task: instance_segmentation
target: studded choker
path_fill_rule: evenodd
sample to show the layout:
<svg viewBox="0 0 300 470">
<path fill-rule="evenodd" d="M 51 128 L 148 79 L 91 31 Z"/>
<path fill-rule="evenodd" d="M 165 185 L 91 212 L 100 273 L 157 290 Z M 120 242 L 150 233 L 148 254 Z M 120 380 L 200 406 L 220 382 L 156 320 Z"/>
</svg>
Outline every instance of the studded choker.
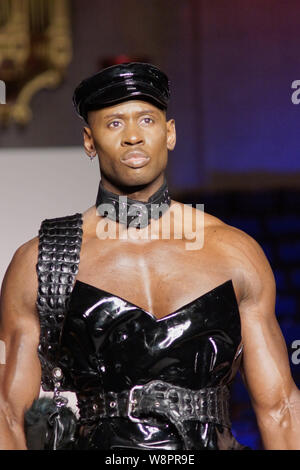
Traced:
<svg viewBox="0 0 300 470">
<path fill-rule="evenodd" d="M 132 199 L 125 196 L 118 195 L 105 189 L 100 181 L 96 201 L 96 207 L 99 215 L 107 217 L 112 220 L 126 225 L 127 227 L 144 228 L 150 223 L 151 219 L 159 219 L 168 209 L 170 207 L 171 201 L 166 180 L 165 178 L 164 182 L 160 188 L 149 198 L 147 202 Z"/>
</svg>

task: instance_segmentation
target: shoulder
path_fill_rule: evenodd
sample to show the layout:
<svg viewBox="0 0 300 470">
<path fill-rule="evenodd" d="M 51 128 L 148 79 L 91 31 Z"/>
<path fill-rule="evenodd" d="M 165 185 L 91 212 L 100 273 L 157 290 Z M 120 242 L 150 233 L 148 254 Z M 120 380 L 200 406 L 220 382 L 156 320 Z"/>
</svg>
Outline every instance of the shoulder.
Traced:
<svg viewBox="0 0 300 470">
<path fill-rule="evenodd" d="M 16 297 L 24 297 L 26 301 L 32 301 L 34 296 L 34 289 L 37 289 L 36 262 L 37 262 L 38 254 L 39 238 L 36 236 L 18 247 L 13 255 L 4 277 L 1 290 L 1 295 L 14 292 L 19 294 Z"/>
<path fill-rule="evenodd" d="M 19 281 L 24 280 L 23 276 L 26 275 L 26 281 L 32 280 L 32 276 L 37 260 L 38 255 L 39 237 L 37 236 L 33 238 L 17 247 L 12 257 L 5 274 L 3 282 L 3 287 L 8 283 L 10 284 L 12 280 Z"/>
<path fill-rule="evenodd" d="M 1 298 L 2 302 L 15 296 L 15 301 L 25 303 L 34 307 L 36 299 L 38 286 L 38 281 L 36 269 L 39 251 L 40 235 L 45 233 L 45 230 L 56 226 L 61 228 L 63 221 L 71 221 L 81 214 L 75 214 L 62 217 L 41 219 L 39 233 L 35 237 L 18 246 L 13 254 L 4 276 L 1 288 Z"/>
<path fill-rule="evenodd" d="M 57 228 L 60 229 L 65 227 L 66 228 L 77 227 L 81 226 L 82 221 L 84 218 L 84 213 L 77 212 L 75 213 L 57 217 L 49 218 L 47 218 L 41 221 L 39 234 L 40 234 L 46 229 L 53 229 Z"/>
<path fill-rule="evenodd" d="M 276 285 L 273 271 L 261 245 L 251 236 L 245 232 L 233 226 L 229 225 L 214 217 L 210 216 L 207 219 L 207 236 L 210 236 L 214 245 L 218 251 L 225 255 L 229 262 L 232 270 L 238 274 L 241 285 L 242 296 L 241 300 L 245 301 L 248 299 L 255 299 L 259 300 L 264 293 L 274 297 L 276 289 Z"/>
<path fill-rule="evenodd" d="M 37 254 L 38 252 L 39 237 L 37 236 L 33 238 L 20 245 L 16 250 L 13 255 L 12 262 L 17 263 L 15 262 L 22 263 L 22 264 L 31 260 L 33 255 Z"/>
<path fill-rule="evenodd" d="M 201 230 L 204 229 L 204 243 L 215 253 L 219 252 L 231 259 L 235 267 L 242 269 L 249 275 L 252 273 L 256 273 L 262 276 L 264 272 L 267 275 L 272 275 L 272 271 L 263 249 L 257 241 L 251 236 L 242 230 L 230 225 L 213 215 L 198 208 L 191 208 L 191 206 L 173 201 L 180 207 L 182 211 L 186 210 L 186 212 L 193 221 L 193 229 Z M 196 215 L 200 215 L 202 222 L 197 226 Z"/>
</svg>

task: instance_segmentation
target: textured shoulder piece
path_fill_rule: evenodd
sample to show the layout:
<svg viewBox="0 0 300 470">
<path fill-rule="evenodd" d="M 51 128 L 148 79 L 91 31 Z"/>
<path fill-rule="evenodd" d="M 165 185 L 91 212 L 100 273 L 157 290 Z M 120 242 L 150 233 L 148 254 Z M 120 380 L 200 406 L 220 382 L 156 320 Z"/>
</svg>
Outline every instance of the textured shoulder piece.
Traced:
<svg viewBox="0 0 300 470">
<path fill-rule="evenodd" d="M 57 218 L 43 220 L 39 232 L 39 241 L 38 260 L 36 267 L 38 278 L 38 292 L 36 305 L 38 310 L 40 322 L 40 342 L 38 350 L 42 368 L 42 386 L 44 390 L 53 390 L 51 371 L 57 365 L 56 360 L 60 334 L 63 321 L 69 298 L 72 291 L 79 264 L 82 239 L 82 214 L 77 213 L 73 215 Z"/>
</svg>

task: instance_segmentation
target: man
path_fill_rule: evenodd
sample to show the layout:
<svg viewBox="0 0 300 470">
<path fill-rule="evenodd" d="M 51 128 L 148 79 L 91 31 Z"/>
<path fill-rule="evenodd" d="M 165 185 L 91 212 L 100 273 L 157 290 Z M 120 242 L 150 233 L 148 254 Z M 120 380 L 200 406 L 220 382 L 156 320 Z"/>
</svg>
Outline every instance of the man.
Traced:
<svg viewBox="0 0 300 470">
<path fill-rule="evenodd" d="M 51 390 L 51 369 L 60 366 L 65 379 L 65 389 L 77 392 L 81 420 L 78 445 L 83 448 L 204 449 L 243 449 L 232 436 L 228 420 L 226 390 L 239 366 L 249 391 L 265 449 L 300 449 L 300 394 L 291 376 L 285 343 L 275 317 L 275 282 L 271 268 L 261 248 L 250 236 L 207 213 L 202 213 L 202 223 L 198 223 L 199 209 L 184 212 L 185 206 L 170 199 L 164 175 L 168 153 L 174 149 L 176 140 L 175 121 L 166 117 L 169 92 L 168 80 L 164 73 L 152 65 L 133 63 L 111 67 L 82 82 L 73 95 L 77 112 L 87 121 L 83 131 L 85 152 L 91 158 L 98 154 L 101 176 L 96 204 L 81 215 L 44 222 L 38 237 L 22 245 L 15 253 L 4 278 L 1 299 L 1 338 L 6 344 L 6 364 L 1 373 L 0 445 L 2 449 L 26 449 L 23 425 L 24 414 L 39 395 L 41 370 L 37 349 L 38 345 L 43 367 L 43 383 Z M 187 249 L 187 241 L 194 232 L 203 236 L 204 243 L 199 249 Z M 176 229 L 190 227 L 180 239 Z M 68 256 L 63 263 L 58 256 L 67 250 Z M 159 212 L 151 211 L 151 202 Z M 166 226 L 171 231 L 165 236 Z"/>
</svg>

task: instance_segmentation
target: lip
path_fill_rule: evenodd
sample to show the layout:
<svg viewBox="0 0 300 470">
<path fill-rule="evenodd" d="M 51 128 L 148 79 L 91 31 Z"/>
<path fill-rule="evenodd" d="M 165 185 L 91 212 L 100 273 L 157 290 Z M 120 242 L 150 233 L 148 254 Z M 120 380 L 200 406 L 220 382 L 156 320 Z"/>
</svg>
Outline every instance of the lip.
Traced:
<svg viewBox="0 0 300 470">
<path fill-rule="evenodd" d="M 131 151 L 126 154 L 121 158 L 121 162 L 127 166 L 131 167 L 132 168 L 140 168 L 146 165 L 150 161 L 150 157 L 145 154 L 144 152 L 138 151 Z"/>
</svg>

